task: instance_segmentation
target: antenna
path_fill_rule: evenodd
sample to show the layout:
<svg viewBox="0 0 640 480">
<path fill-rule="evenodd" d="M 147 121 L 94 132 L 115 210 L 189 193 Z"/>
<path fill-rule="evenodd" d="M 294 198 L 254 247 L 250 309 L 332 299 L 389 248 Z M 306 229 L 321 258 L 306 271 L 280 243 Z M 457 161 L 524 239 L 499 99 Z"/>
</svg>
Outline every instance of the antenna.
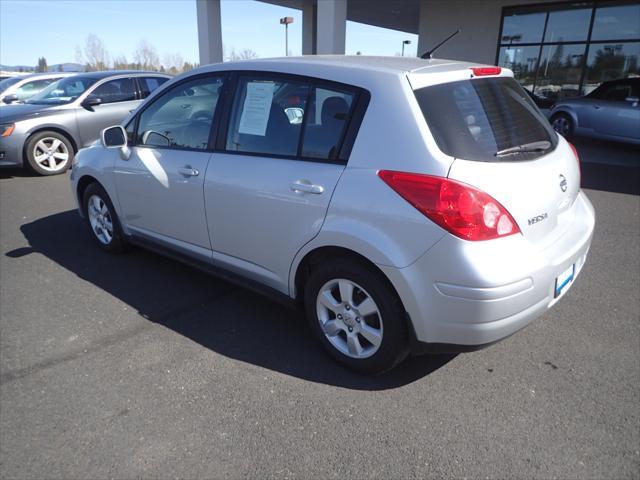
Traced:
<svg viewBox="0 0 640 480">
<path fill-rule="evenodd" d="M 430 59 L 432 58 L 432 54 L 439 48 L 453 37 L 459 33 L 460 33 L 460 29 L 458 29 L 452 34 L 434 47 L 423 54 L 420 58 L 425 59 Z"/>
</svg>

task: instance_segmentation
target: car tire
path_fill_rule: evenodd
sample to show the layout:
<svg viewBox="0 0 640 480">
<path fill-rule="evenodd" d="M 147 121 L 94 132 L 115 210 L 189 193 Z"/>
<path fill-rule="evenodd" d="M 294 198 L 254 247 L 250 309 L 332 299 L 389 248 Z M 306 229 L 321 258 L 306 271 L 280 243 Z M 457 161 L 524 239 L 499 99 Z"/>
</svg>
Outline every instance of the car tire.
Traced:
<svg viewBox="0 0 640 480">
<path fill-rule="evenodd" d="M 573 119 L 567 114 L 563 113 L 559 113 L 552 116 L 551 120 L 551 124 L 554 130 L 559 134 L 566 138 L 568 138 L 572 136 L 574 132 L 575 126 Z"/>
<path fill-rule="evenodd" d="M 323 264 L 311 270 L 304 289 L 304 300 L 306 315 L 312 331 L 332 357 L 343 365 L 360 373 L 369 374 L 379 374 L 392 368 L 406 358 L 409 352 L 407 327 L 404 309 L 396 293 L 385 277 L 374 268 L 365 264 L 348 258 Z"/>
<path fill-rule="evenodd" d="M 70 140 L 65 136 L 55 131 L 42 131 L 31 136 L 25 144 L 25 157 L 30 168 L 36 173 L 44 176 L 57 175 L 66 172 L 71 165 L 75 154 L 73 146 Z"/>
<path fill-rule="evenodd" d="M 112 203 L 108 195 L 102 186 L 97 183 L 91 183 L 86 189 L 83 195 L 83 209 L 92 237 L 97 243 L 100 248 L 111 253 L 121 253 L 128 249 L 128 244 L 124 235 L 118 218 Z"/>
</svg>

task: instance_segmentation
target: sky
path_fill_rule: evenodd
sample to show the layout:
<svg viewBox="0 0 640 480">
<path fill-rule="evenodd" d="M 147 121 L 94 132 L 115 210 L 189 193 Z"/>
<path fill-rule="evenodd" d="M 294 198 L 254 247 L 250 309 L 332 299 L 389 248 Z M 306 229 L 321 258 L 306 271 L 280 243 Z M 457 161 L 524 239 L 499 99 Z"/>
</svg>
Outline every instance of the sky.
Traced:
<svg viewBox="0 0 640 480">
<path fill-rule="evenodd" d="M 39 57 L 44 56 L 49 65 L 76 61 L 76 47 L 83 48 L 87 36 L 92 33 L 101 38 L 111 56 L 124 56 L 131 62 L 137 45 L 143 39 L 155 46 L 162 62 L 164 56 L 179 53 L 185 61 L 198 62 L 196 0 L 0 0 L 0 65 L 36 65 Z M 279 17 L 294 16 L 294 23 L 289 26 L 289 48 L 293 55 L 301 54 L 302 32 L 302 11 L 275 6 L 252 0 L 222 0 L 221 5 L 223 43 L 228 50 L 233 48 L 238 52 L 249 48 L 262 58 L 284 55 L 284 27 L 279 24 Z M 400 52 L 403 39 L 411 40 L 405 51 L 406 55 L 416 55 L 417 35 L 355 23 L 347 21 L 346 54 L 354 54 L 359 51 L 366 55 L 393 55 Z"/>
</svg>

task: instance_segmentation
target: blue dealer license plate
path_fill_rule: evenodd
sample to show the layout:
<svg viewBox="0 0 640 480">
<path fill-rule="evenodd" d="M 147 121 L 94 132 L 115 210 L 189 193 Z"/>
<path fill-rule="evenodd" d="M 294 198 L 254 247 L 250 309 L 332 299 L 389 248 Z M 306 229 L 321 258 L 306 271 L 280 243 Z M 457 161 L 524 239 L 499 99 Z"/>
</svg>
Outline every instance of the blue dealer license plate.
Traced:
<svg viewBox="0 0 640 480">
<path fill-rule="evenodd" d="M 560 297 L 567 290 L 571 284 L 574 278 L 575 270 L 575 265 L 571 265 L 570 267 L 563 272 L 556 278 L 555 285 L 555 298 Z"/>
</svg>

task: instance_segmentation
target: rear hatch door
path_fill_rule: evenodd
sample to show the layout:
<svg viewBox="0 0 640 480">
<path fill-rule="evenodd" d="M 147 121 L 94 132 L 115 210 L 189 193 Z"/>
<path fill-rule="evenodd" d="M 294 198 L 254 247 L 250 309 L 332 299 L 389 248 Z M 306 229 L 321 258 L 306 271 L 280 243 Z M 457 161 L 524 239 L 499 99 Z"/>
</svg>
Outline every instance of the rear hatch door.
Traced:
<svg viewBox="0 0 640 480">
<path fill-rule="evenodd" d="M 447 177 L 477 187 L 490 195 L 503 205 L 515 219 L 525 238 L 543 247 L 561 236 L 571 223 L 573 205 L 580 189 L 580 171 L 577 159 L 568 143 L 554 132 L 546 119 L 529 97 L 510 75 L 472 78 L 428 86 L 415 91 L 416 97 L 435 140 L 441 150 L 455 158 Z"/>
</svg>

